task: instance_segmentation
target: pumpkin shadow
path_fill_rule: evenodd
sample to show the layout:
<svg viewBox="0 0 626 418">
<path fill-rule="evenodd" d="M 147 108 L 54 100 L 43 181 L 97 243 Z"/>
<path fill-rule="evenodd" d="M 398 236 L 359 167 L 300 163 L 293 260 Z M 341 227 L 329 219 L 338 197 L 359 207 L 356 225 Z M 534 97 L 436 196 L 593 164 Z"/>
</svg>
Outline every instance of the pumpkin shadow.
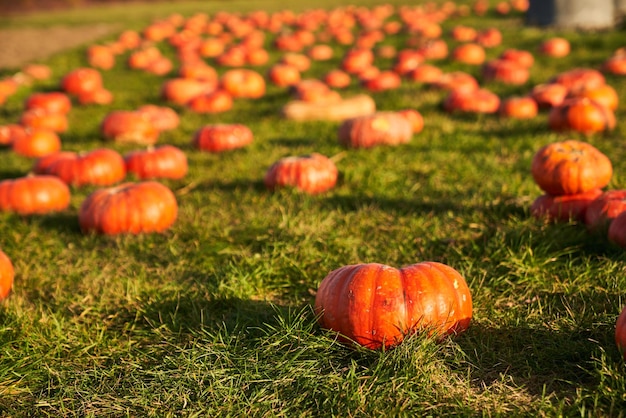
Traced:
<svg viewBox="0 0 626 418">
<path fill-rule="evenodd" d="M 36 219 L 40 226 L 43 228 L 65 234 L 74 235 L 81 235 L 81 230 L 78 221 L 77 213 L 64 211 L 65 212 L 57 212 L 38 217 Z M 36 218 L 31 217 L 32 221 Z"/>
<path fill-rule="evenodd" d="M 22 171 L 9 169 L 0 169 L 0 180 L 16 179 L 22 177 L 26 174 Z M 1 149 L 0 151 L 0 155 L 2 153 Z"/>
<path fill-rule="evenodd" d="M 291 137 L 292 138 L 286 137 L 278 137 L 276 138 L 271 138 L 267 141 L 270 145 L 275 146 L 279 146 L 291 148 L 305 147 L 309 147 L 315 145 L 315 141 L 309 137 L 299 137 L 295 138 Z"/>
</svg>

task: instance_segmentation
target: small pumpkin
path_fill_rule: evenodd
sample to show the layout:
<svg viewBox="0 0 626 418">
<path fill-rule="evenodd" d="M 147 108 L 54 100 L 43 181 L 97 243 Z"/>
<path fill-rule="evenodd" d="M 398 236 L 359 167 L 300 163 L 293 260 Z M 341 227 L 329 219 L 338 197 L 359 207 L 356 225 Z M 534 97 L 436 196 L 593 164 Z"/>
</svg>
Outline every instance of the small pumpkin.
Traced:
<svg viewBox="0 0 626 418">
<path fill-rule="evenodd" d="M 284 87 L 291 86 L 298 83 L 301 79 L 300 69 L 299 71 L 294 65 L 283 63 L 277 63 L 270 67 L 267 74 L 268 78 L 272 84 L 280 87 Z"/>
<path fill-rule="evenodd" d="M 135 183 L 125 183 L 114 187 L 98 189 L 89 195 L 82 203 L 79 210 L 79 223 L 81 230 L 85 233 L 96 233 L 110 235 L 124 234 L 128 233 L 133 234 L 163 232 L 172 226 L 178 215 L 178 205 L 174 193 L 163 184 L 153 181 Z"/>
<path fill-rule="evenodd" d="M 528 68 L 524 67 L 513 61 L 502 59 L 495 59 L 487 62 L 482 68 L 482 72 L 483 78 L 487 81 L 497 81 L 505 84 L 518 85 L 526 83 L 530 76 Z"/>
<path fill-rule="evenodd" d="M 226 91 L 220 88 L 208 93 L 202 94 L 191 99 L 187 104 L 188 107 L 195 112 L 200 113 L 222 113 L 230 110 L 233 108 L 234 102 L 232 95 Z"/>
<path fill-rule="evenodd" d="M 362 68 L 369 67 L 373 65 L 375 59 L 374 54 L 372 50 L 367 48 L 352 48 L 347 51 L 342 58 L 341 65 L 341 69 L 345 71 L 350 74 L 355 74 L 360 72 Z"/>
<path fill-rule="evenodd" d="M 146 115 L 148 119 L 157 130 L 161 132 L 176 129 L 180 123 L 180 118 L 174 109 L 169 107 L 150 104 L 140 106 L 137 110 L 138 113 Z"/>
<path fill-rule="evenodd" d="M 473 91 L 468 91 L 456 89 L 450 92 L 443 102 L 443 109 L 450 113 L 456 112 L 475 113 L 496 113 L 500 106 L 500 98 L 494 93 L 486 89 L 480 89 Z"/>
<path fill-rule="evenodd" d="M 458 71 L 442 74 L 432 85 L 434 88 L 448 91 L 464 91 L 469 92 L 478 90 L 480 87 L 478 82 L 475 77 L 465 72 Z"/>
<path fill-rule="evenodd" d="M 65 183 L 78 187 L 87 185 L 106 186 L 114 184 L 123 180 L 126 175 L 126 170 L 123 157 L 116 151 L 111 149 L 103 148 L 81 153 L 77 153 L 69 151 L 63 151 L 45 156 L 37 160 L 33 167 L 33 172 L 39 174 L 47 174 L 55 176 L 61 179 Z"/>
<path fill-rule="evenodd" d="M 20 155 L 31 158 L 36 158 L 57 152 L 61 149 L 62 144 L 59 136 L 54 131 L 46 129 L 32 129 L 28 128 L 24 130 L 24 135 L 18 135 L 14 136 L 11 145 L 13 151 Z"/>
<path fill-rule="evenodd" d="M 362 84 L 368 91 L 378 92 L 386 90 L 396 89 L 400 87 L 401 83 L 401 78 L 399 74 L 394 71 L 387 70 L 380 72 L 374 76 L 362 82 Z"/>
<path fill-rule="evenodd" d="M 91 104 L 102 105 L 111 104 L 114 99 L 113 93 L 109 90 L 103 87 L 102 88 L 96 89 L 79 94 L 77 98 L 78 102 L 82 105 L 87 105 Z"/>
<path fill-rule="evenodd" d="M 626 189 L 619 190 L 611 190 L 603 193 L 590 203 L 585 214 L 585 223 L 588 229 L 593 232 L 600 231 L 606 232 L 613 219 L 622 212 L 626 211 Z"/>
<path fill-rule="evenodd" d="M 423 83 L 430 84 L 437 82 L 441 77 L 443 75 L 443 71 L 439 68 L 433 65 L 427 64 L 422 64 L 417 67 L 407 74 L 407 78 L 412 81 L 417 82 Z"/>
<path fill-rule="evenodd" d="M 612 164 L 608 157 L 595 147 L 587 142 L 572 140 L 567 140 L 548 144 L 537 151 L 533 157 L 531 167 L 531 173 L 536 183 L 542 190 L 551 195 L 578 194 L 605 187 L 610 182 L 613 172 Z"/>
<path fill-rule="evenodd" d="M 323 80 L 330 88 L 343 88 L 348 87 L 351 83 L 351 76 L 346 72 L 342 70 L 338 69 L 333 69 L 324 75 Z"/>
<path fill-rule="evenodd" d="M 0 126 L 0 146 L 6 146 L 10 145 L 18 138 L 24 137 L 28 134 L 26 128 L 19 124 L 8 124 Z"/>
<path fill-rule="evenodd" d="M 562 72 L 553 77 L 549 82 L 560 84 L 566 87 L 568 91 L 593 88 L 605 85 L 606 84 L 606 80 L 603 74 L 599 71 L 595 69 L 581 67 Z"/>
<path fill-rule="evenodd" d="M 508 48 L 501 53 L 499 57 L 501 59 L 509 61 L 512 61 L 525 68 L 529 68 L 533 66 L 534 62 L 534 57 L 531 52 L 523 50 L 512 48 Z"/>
<path fill-rule="evenodd" d="M 142 180 L 163 178 L 180 179 L 186 175 L 188 170 L 188 162 L 185 153 L 177 147 L 170 145 L 165 145 L 156 148 L 150 147 L 145 150 L 138 150 L 127 153 L 124 157 L 126 171 L 135 175 L 138 179 Z"/>
<path fill-rule="evenodd" d="M 38 92 L 30 95 L 25 101 L 25 110 L 40 109 L 50 113 L 58 113 L 67 114 L 71 109 L 71 100 L 65 93 L 59 92 Z"/>
<path fill-rule="evenodd" d="M 596 199 L 602 194 L 602 189 L 593 189 L 585 192 L 574 194 L 555 195 L 545 194 L 538 197 L 533 201 L 530 210 L 532 215 L 536 218 L 545 218 L 549 220 L 556 221 L 566 222 L 570 220 L 584 221 L 588 207 Z"/>
<path fill-rule="evenodd" d="M 536 101 L 532 97 L 527 96 L 523 97 L 512 97 L 502 100 L 498 111 L 499 115 L 506 118 L 525 119 L 531 119 L 538 115 L 538 106 Z"/>
<path fill-rule="evenodd" d="M 344 266 L 331 272 L 322 280 L 317 291 L 314 308 L 319 317 L 320 326 L 338 333 L 341 341 L 348 343 L 355 343 L 371 349 L 386 349 L 398 345 L 407 335 L 420 331 L 439 337 L 460 333 L 468 328 L 472 317 L 472 300 L 469 288 L 464 278 L 453 268 L 444 264 L 435 262 L 422 262 L 398 269 L 383 264 L 371 263 Z"/>
<path fill-rule="evenodd" d="M 539 53 L 545 56 L 556 58 L 560 58 L 569 55 L 571 50 L 571 46 L 568 40 L 564 38 L 558 37 L 553 37 L 542 42 L 539 47 Z"/>
<path fill-rule="evenodd" d="M 396 112 L 376 112 L 372 114 L 348 119 L 343 121 L 338 130 L 338 137 L 339 143 L 346 147 L 353 148 L 368 148 L 381 145 L 389 145 L 393 146 L 409 142 L 413 134 L 413 127 L 407 118 Z"/>
<path fill-rule="evenodd" d="M 587 134 L 611 130 L 615 127 L 616 123 L 615 115 L 612 111 L 601 104 L 586 97 L 575 97 L 564 100 L 559 106 L 552 107 L 548 116 L 548 124 L 550 128 L 555 131 L 575 131 Z"/>
<path fill-rule="evenodd" d="M 475 42 L 485 48 L 493 48 L 500 45 L 502 42 L 502 34 L 499 29 L 491 27 L 478 32 L 476 37 Z"/>
<path fill-rule="evenodd" d="M 8 297 L 12 290 L 14 282 L 15 271 L 11 260 L 8 256 L 4 251 L 0 250 L 0 300 L 4 300 Z"/>
<path fill-rule="evenodd" d="M 486 56 L 485 51 L 483 47 L 477 44 L 473 43 L 465 43 L 467 44 L 462 44 L 453 49 L 451 57 L 454 61 L 466 64 L 473 65 L 480 65 L 484 63 Z"/>
<path fill-rule="evenodd" d="M 264 77 L 259 73 L 253 70 L 242 68 L 234 68 L 223 73 L 220 79 L 220 86 L 235 98 L 259 98 L 265 95 L 266 89 L 266 85 Z"/>
<path fill-rule="evenodd" d="M 100 128 L 101 134 L 105 139 L 117 142 L 125 142 L 141 144 L 153 144 L 157 142 L 160 132 L 155 126 L 149 114 L 145 112 L 119 110 L 115 110 L 107 114 L 101 123 Z"/>
<path fill-rule="evenodd" d="M 253 134 L 249 127 L 242 124 L 213 124 L 204 126 L 196 131 L 192 139 L 192 145 L 198 149 L 205 151 L 216 153 L 232 150 L 246 146 L 253 142 Z"/>
<path fill-rule="evenodd" d="M 80 67 L 82 68 L 77 68 L 65 74 L 61 80 L 61 86 L 62 90 L 71 95 L 79 95 L 83 93 L 98 89 L 104 86 L 103 85 L 102 76 L 98 70 L 91 68 Z"/>
<path fill-rule="evenodd" d="M 314 153 L 306 156 L 295 156 L 282 158 L 273 164 L 267 171 L 264 177 L 264 183 L 267 188 L 271 190 L 284 187 L 292 187 L 304 192 L 312 194 L 322 193 L 334 187 L 337 181 L 338 175 L 338 171 L 333 161 L 322 154 Z"/>
<path fill-rule="evenodd" d="M 68 186 L 57 177 L 46 175 L 29 175 L 29 176 L 13 179 L 9 179 L 0 181 L 0 211 L 13 212 L 23 215 L 44 214 L 52 212 L 61 211 L 67 208 L 70 202 L 70 192 Z"/>
<path fill-rule="evenodd" d="M 161 85 L 161 95 L 166 101 L 177 104 L 182 105 L 186 104 L 195 97 L 214 91 L 217 86 L 217 81 L 211 80 L 201 80 L 189 78 L 184 78 L 180 77 L 167 80 Z"/>
<path fill-rule="evenodd" d="M 540 108 L 551 108 L 562 104 L 568 94 L 568 88 L 561 84 L 555 83 L 543 83 L 535 86 L 531 89 L 530 95 L 537 103 Z"/>
<path fill-rule="evenodd" d="M 23 112 L 20 117 L 20 123 L 21 125 L 35 129 L 44 129 L 56 132 L 57 133 L 63 133 L 67 131 L 69 125 L 67 115 L 64 113 L 60 113 L 50 112 L 41 108 L 34 108 Z"/>
</svg>

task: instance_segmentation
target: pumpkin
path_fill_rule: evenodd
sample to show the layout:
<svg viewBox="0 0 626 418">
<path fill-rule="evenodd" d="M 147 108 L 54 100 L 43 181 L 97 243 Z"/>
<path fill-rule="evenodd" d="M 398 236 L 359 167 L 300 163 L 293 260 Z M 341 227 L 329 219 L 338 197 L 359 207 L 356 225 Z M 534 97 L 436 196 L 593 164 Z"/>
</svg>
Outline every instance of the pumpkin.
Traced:
<svg viewBox="0 0 626 418">
<path fill-rule="evenodd" d="M 395 62 L 393 67 L 393 71 L 400 75 L 406 75 L 412 71 L 424 62 L 424 56 L 419 52 L 415 50 L 411 49 L 404 49 L 397 54 Z"/>
<path fill-rule="evenodd" d="M 499 57 L 504 60 L 512 61 L 525 68 L 529 68 L 533 66 L 534 62 L 534 57 L 531 52 L 512 48 L 508 48 L 501 53 Z"/>
<path fill-rule="evenodd" d="M 91 68 L 84 68 L 77 68 L 65 74 L 61 80 L 61 86 L 62 90 L 71 95 L 79 95 L 82 93 L 98 89 L 103 86 L 102 76 L 98 70 Z"/>
<path fill-rule="evenodd" d="M 626 361 L 626 307 L 624 307 L 618 317 L 615 327 L 615 341 L 618 349 Z"/>
<path fill-rule="evenodd" d="M 203 126 L 196 131 L 192 139 L 192 145 L 198 149 L 214 153 L 222 152 L 244 147 L 253 142 L 253 133 L 247 126 L 240 124 L 215 124 Z"/>
<path fill-rule="evenodd" d="M 471 42 L 475 41 L 477 34 L 477 30 L 472 27 L 467 26 L 463 25 L 457 25 L 452 28 L 450 32 L 451 37 L 456 41 L 461 42 Z"/>
<path fill-rule="evenodd" d="M 7 255 L 7 254 L 0 250 L 0 300 L 6 299 L 9 295 L 13 287 L 15 271 L 11 259 Z"/>
<path fill-rule="evenodd" d="M 16 124 L 8 124 L 0 126 L 0 145 L 3 146 L 11 145 L 15 140 L 17 138 L 25 137 L 27 134 L 27 130 L 22 125 Z"/>
<path fill-rule="evenodd" d="M 583 86 L 577 89 L 570 90 L 569 97 L 586 97 L 604 106 L 610 110 L 613 111 L 617 110 L 619 99 L 616 90 L 608 84 L 596 86 Z"/>
<path fill-rule="evenodd" d="M 70 202 L 70 192 L 68 186 L 56 177 L 47 175 L 29 175 L 29 176 L 13 179 L 9 179 L 0 181 L 0 211 L 13 212 L 23 215 L 44 214 L 57 211 L 61 211 L 67 208 Z"/>
<path fill-rule="evenodd" d="M 602 65 L 602 70 L 607 73 L 615 75 L 622 75 L 620 76 L 626 75 L 626 54 L 618 54 L 613 56 L 612 56 L 605 60 Z"/>
<path fill-rule="evenodd" d="M 448 55 L 449 51 L 447 43 L 442 39 L 432 39 L 424 42 L 422 41 L 417 50 L 423 55 L 426 60 L 436 60 L 445 59 Z"/>
<path fill-rule="evenodd" d="M 502 35 L 500 31 L 496 28 L 488 28 L 478 32 L 475 41 L 476 43 L 485 48 L 492 48 L 498 46 L 502 43 Z"/>
<path fill-rule="evenodd" d="M 403 109 L 398 111 L 398 113 L 406 118 L 411 123 L 412 131 L 415 134 L 419 133 L 423 130 L 424 126 L 424 120 L 422 115 L 417 110 L 413 109 Z"/>
<path fill-rule="evenodd" d="M 603 193 L 590 203 L 585 214 L 585 224 L 590 231 L 601 231 L 606 232 L 609 225 L 615 217 L 626 210 L 626 189 L 620 190 L 611 190 Z"/>
<path fill-rule="evenodd" d="M 613 129 L 616 123 L 616 119 L 614 114 L 611 110 L 589 98 L 583 97 L 575 97 L 566 100 L 558 106 L 551 108 L 548 117 L 548 124 L 551 129 L 557 131 L 566 131 L 571 130 L 587 134 Z"/>
<path fill-rule="evenodd" d="M 539 47 L 539 53 L 546 56 L 558 58 L 568 56 L 571 50 L 571 47 L 569 41 L 563 38 L 558 37 L 554 37 L 546 40 L 541 43 Z"/>
<path fill-rule="evenodd" d="M 44 109 L 38 108 L 34 108 L 23 112 L 20 117 L 20 123 L 21 125 L 35 129 L 44 129 L 60 133 L 66 132 L 68 128 L 68 121 L 66 113 L 58 113 L 50 112 Z"/>
<path fill-rule="evenodd" d="M 203 61 L 195 61 L 191 62 L 187 62 L 181 65 L 178 70 L 178 76 L 183 78 L 187 78 L 210 82 L 217 83 L 219 77 L 217 71 L 211 66 L 207 64 Z"/>
<path fill-rule="evenodd" d="M 586 142 L 574 140 L 567 140 L 549 144 L 538 150 L 533 157 L 531 167 L 531 173 L 536 183 L 542 190 L 551 195 L 578 194 L 605 187 L 610 182 L 613 172 L 612 164 L 608 157 L 592 145 Z"/>
<path fill-rule="evenodd" d="M 71 101 L 67 95 L 61 92 L 38 92 L 30 95 L 26 100 L 24 106 L 26 110 L 37 109 L 41 109 L 50 113 L 60 113 L 67 114 L 71 109 Z"/>
<path fill-rule="evenodd" d="M 87 60 L 90 66 L 94 67 L 99 69 L 108 70 L 114 67 L 115 63 L 115 52 L 111 47 L 103 45 L 90 45 L 87 49 L 86 53 L 87 55 Z"/>
<path fill-rule="evenodd" d="M 427 64 L 422 64 L 407 74 L 407 78 L 412 81 L 416 82 L 425 83 L 431 84 L 436 82 L 440 79 L 444 72 L 439 68 L 433 65 Z"/>
<path fill-rule="evenodd" d="M 334 56 L 334 51 L 332 47 L 328 45 L 322 44 L 318 44 L 310 47 L 306 52 L 307 56 L 311 59 L 315 61 L 325 61 L 330 59 Z"/>
<path fill-rule="evenodd" d="M 443 106 L 446 111 L 450 113 L 460 111 L 458 112 L 473 113 L 496 113 L 500 106 L 500 98 L 494 93 L 486 89 L 480 89 L 473 91 L 466 91 L 457 89 L 450 92 L 443 102 Z"/>
<path fill-rule="evenodd" d="M 528 68 L 524 67 L 513 61 L 502 59 L 495 59 L 487 62 L 482 68 L 482 74 L 485 81 L 497 81 L 505 84 L 518 85 L 526 83 L 530 76 Z"/>
<path fill-rule="evenodd" d="M 192 99 L 198 96 L 215 90 L 217 86 L 217 81 L 211 80 L 211 81 L 186 78 L 173 78 L 164 82 L 161 87 L 161 95 L 166 101 L 181 105 L 185 105 Z"/>
<path fill-rule="evenodd" d="M 143 144 L 153 144 L 157 142 L 160 132 L 154 125 L 149 114 L 143 112 L 119 110 L 115 110 L 107 114 L 101 123 L 100 128 L 101 134 L 105 139 L 117 142 L 125 142 Z"/>
<path fill-rule="evenodd" d="M 321 193 L 326 191 L 334 187 L 337 181 L 338 171 L 333 161 L 325 156 L 317 153 L 304 156 L 295 156 L 283 158 L 274 163 L 267 171 L 264 177 L 264 184 L 268 189 L 272 190 L 283 187 L 292 187 L 304 192 L 312 194 Z"/>
<path fill-rule="evenodd" d="M 480 65 L 485 61 L 486 55 L 485 51 L 483 47 L 477 44 L 473 43 L 465 43 L 467 44 L 462 44 L 453 49 L 452 54 L 452 59 L 455 61 L 471 65 Z"/>
<path fill-rule="evenodd" d="M 77 153 L 69 151 L 64 151 L 48 155 L 37 160 L 33 167 L 33 172 L 40 174 L 47 174 L 55 176 L 61 179 L 65 183 L 78 187 L 87 185 L 106 186 L 119 182 L 126 176 L 126 170 L 123 157 L 116 151 L 109 149 L 104 148 L 82 153 Z"/>
<path fill-rule="evenodd" d="M 233 98 L 230 93 L 220 88 L 208 93 L 202 94 L 191 99 L 187 104 L 190 109 L 198 113 L 222 113 L 230 110 L 233 108 L 234 102 Z"/>
<path fill-rule="evenodd" d="M 150 147 L 145 150 L 130 151 L 124 157 L 126 172 L 134 174 L 138 179 L 142 180 L 162 178 L 179 179 L 183 178 L 187 174 L 188 168 L 187 157 L 183 151 L 176 147 L 171 145 L 164 145 L 157 148 Z"/>
<path fill-rule="evenodd" d="M 351 83 L 351 76 L 346 72 L 342 70 L 338 69 L 333 69 L 324 75 L 323 80 L 329 87 L 334 88 L 343 88 L 348 87 Z"/>
<path fill-rule="evenodd" d="M 368 79 L 363 81 L 362 84 L 367 90 L 375 92 L 394 89 L 400 87 L 401 83 L 401 79 L 399 74 L 394 71 L 387 70 L 383 71 Z"/>
<path fill-rule="evenodd" d="M 341 62 L 341 69 L 351 74 L 355 74 L 359 72 L 366 67 L 372 66 L 374 62 L 374 54 L 371 49 L 363 48 L 352 48 L 347 51 L 344 55 Z"/>
<path fill-rule="evenodd" d="M 568 94 L 568 88 L 561 84 L 553 83 L 545 83 L 534 86 L 529 94 L 537 103 L 540 108 L 551 108 L 560 105 L 566 98 Z"/>
<path fill-rule="evenodd" d="M 585 192 L 574 194 L 555 195 L 545 194 L 538 197 L 533 201 L 530 210 L 532 215 L 536 218 L 545 218 L 549 220 L 566 222 L 570 220 L 585 221 L 586 211 L 591 203 L 602 194 L 602 189 L 593 189 Z"/>
<path fill-rule="evenodd" d="M 52 75 L 52 71 L 50 67 L 46 65 L 40 64 L 36 64 L 32 63 L 26 65 L 22 68 L 22 72 L 28 77 L 34 80 L 45 80 L 49 79 Z"/>
<path fill-rule="evenodd" d="M 450 91 L 458 90 L 467 91 L 475 91 L 479 89 L 479 83 L 473 76 L 465 72 L 458 71 L 443 74 L 432 84 L 433 88 Z"/>
<path fill-rule="evenodd" d="M 85 233 L 97 233 L 111 235 L 129 233 L 133 234 L 159 232 L 163 232 L 172 226 L 177 217 L 178 205 L 174 193 L 163 184 L 153 181 L 135 183 L 125 183 L 114 187 L 98 189 L 89 195 L 82 203 L 79 210 L 79 223 L 81 230 Z"/>
<path fill-rule="evenodd" d="M 300 82 L 301 78 L 300 71 L 294 66 L 290 64 L 281 63 L 277 63 L 270 67 L 267 74 L 269 81 L 273 84 L 277 86 L 282 87 L 291 86 Z"/>
<path fill-rule="evenodd" d="M 62 145 L 59 136 L 53 131 L 46 129 L 37 129 L 25 129 L 24 135 L 18 135 L 14 136 L 11 145 L 13 151 L 18 154 L 26 157 L 35 158 L 54 153 L 60 150 Z"/>
<path fill-rule="evenodd" d="M 92 104 L 104 105 L 112 103 L 114 98 L 113 93 L 109 90 L 103 87 L 102 88 L 96 89 L 79 94 L 77 98 L 78 102 L 83 105 Z"/>
<path fill-rule="evenodd" d="M 320 102 L 329 103 L 341 101 L 341 96 L 337 91 L 331 90 L 327 84 L 320 80 L 316 79 L 305 79 L 292 86 L 291 90 L 294 97 L 298 100 L 314 103 Z"/>
<path fill-rule="evenodd" d="M 553 83 L 561 84 L 566 87 L 568 91 L 593 88 L 605 85 L 606 81 L 604 76 L 600 71 L 589 68 L 575 68 L 573 69 L 559 73 L 550 80 Z"/>
<path fill-rule="evenodd" d="M 150 121 L 154 128 L 161 132 L 176 129 L 180 123 L 180 119 L 175 110 L 169 107 L 150 104 L 140 106 L 137 110 L 138 113 L 146 115 L 147 119 Z"/>
<path fill-rule="evenodd" d="M 405 336 L 419 331 L 423 331 L 440 338 L 444 336 L 461 333 L 468 328 L 472 317 L 472 298 L 465 279 L 453 268 L 441 263 L 427 261 L 407 266 L 399 269 L 378 263 L 368 263 L 343 266 L 329 273 L 320 283 L 315 299 L 314 308 L 319 317 L 320 326 L 338 333 L 341 341 L 360 345 L 372 349 L 385 349 L 393 347 L 400 343 Z"/>
<path fill-rule="evenodd" d="M 622 212 L 613 219 L 610 224 L 608 230 L 607 234 L 608 240 L 612 243 L 617 245 L 623 248 L 626 248 L 626 216 L 624 212 Z"/>
<path fill-rule="evenodd" d="M 413 134 L 413 128 L 411 122 L 404 116 L 396 112 L 376 112 L 372 114 L 348 119 L 343 121 L 338 130 L 338 137 L 339 143 L 346 147 L 353 148 L 369 148 L 381 145 L 389 145 L 393 146 L 409 142 Z"/>
<path fill-rule="evenodd" d="M 303 72 L 308 70 L 311 66 L 311 59 L 307 56 L 303 54 L 299 53 L 291 52 L 286 53 L 280 58 L 279 63 L 284 64 L 290 65 L 296 68 L 299 72 Z"/>
<path fill-rule="evenodd" d="M 260 98 L 265 94 L 266 88 L 265 80 L 263 76 L 257 72 L 253 70 L 242 68 L 230 69 L 221 75 L 220 82 L 221 87 L 229 93 L 235 98 Z"/>
<path fill-rule="evenodd" d="M 531 97 L 526 96 L 524 97 L 512 97 L 502 100 L 498 111 L 499 115 L 506 118 L 525 119 L 531 119 L 538 115 L 538 106 L 536 101 Z"/>
</svg>

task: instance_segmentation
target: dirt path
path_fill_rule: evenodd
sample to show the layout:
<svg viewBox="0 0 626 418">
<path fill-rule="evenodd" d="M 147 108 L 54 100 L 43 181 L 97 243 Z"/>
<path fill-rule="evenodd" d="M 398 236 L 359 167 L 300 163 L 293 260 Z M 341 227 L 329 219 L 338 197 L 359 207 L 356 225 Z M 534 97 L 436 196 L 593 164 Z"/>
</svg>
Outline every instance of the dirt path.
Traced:
<svg viewBox="0 0 626 418">
<path fill-rule="evenodd" d="M 0 29 L 0 69 L 17 69 L 27 63 L 40 61 L 66 49 L 75 47 L 95 41 L 120 29 L 118 25 L 109 24 L 64 27 L 60 26 L 43 29 L 28 28 L 12 29 Z"/>
</svg>

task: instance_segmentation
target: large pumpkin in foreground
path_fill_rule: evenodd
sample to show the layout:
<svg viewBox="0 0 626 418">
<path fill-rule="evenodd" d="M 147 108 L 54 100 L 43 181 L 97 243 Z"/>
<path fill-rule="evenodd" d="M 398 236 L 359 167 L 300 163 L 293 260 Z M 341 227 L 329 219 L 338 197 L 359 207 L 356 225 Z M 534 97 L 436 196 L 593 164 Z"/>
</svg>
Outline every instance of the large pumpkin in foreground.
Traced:
<svg viewBox="0 0 626 418">
<path fill-rule="evenodd" d="M 586 142 L 574 140 L 567 140 L 549 144 L 543 147 L 534 155 L 531 166 L 531 173 L 538 186 L 547 193 L 552 195 L 575 194 L 587 192 L 594 189 L 602 188 L 610 182 L 613 172 L 612 164 L 608 157 L 592 145 Z"/>
<path fill-rule="evenodd" d="M 97 190 L 88 196 L 82 204 L 79 211 L 79 223 L 82 231 L 86 233 L 92 232 L 110 235 L 129 233 L 135 234 L 165 231 L 173 224 L 177 217 L 178 207 L 175 196 L 171 190 L 160 183 L 153 181 L 147 181 L 136 183 L 125 183 L 121 185 Z"/>
<path fill-rule="evenodd" d="M 0 249 L 0 300 L 5 299 L 10 293 L 12 289 L 14 280 L 14 268 L 12 263 L 9 257 Z"/>
<path fill-rule="evenodd" d="M 355 343 L 373 349 L 390 348 L 400 343 L 406 335 L 421 330 L 440 336 L 458 333 L 467 329 L 472 317 L 472 298 L 465 280 L 456 270 L 444 264 L 433 262 L 423 262 L 398 269 L 385 265 L 376 263 L 349 265 L 330 272 L 321 282 L 315 300 L 315 310 L 319 317 L 319 322 L 322 327 L 338 332 L 342 341 Z"/>
</svg>

